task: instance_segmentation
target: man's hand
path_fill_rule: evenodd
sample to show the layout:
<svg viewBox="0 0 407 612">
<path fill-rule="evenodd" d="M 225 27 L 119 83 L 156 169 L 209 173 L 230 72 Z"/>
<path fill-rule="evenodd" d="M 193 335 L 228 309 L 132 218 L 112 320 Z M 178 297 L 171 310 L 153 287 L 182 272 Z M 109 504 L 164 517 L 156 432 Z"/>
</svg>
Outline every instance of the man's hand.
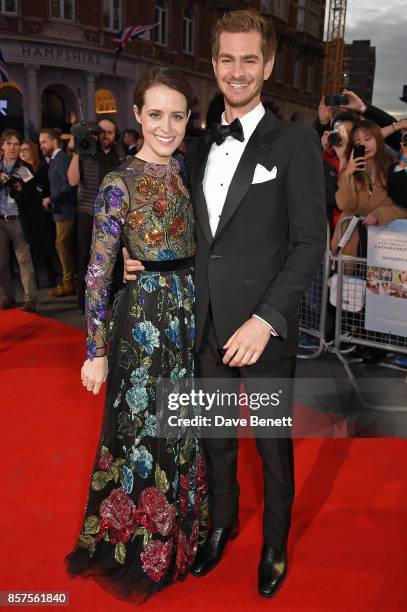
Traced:
<svg viewBox="0 0 407 612">
<path fill-rule="evenodd" d="M 362 99 L 355 93 L 349 90 L 345 89 L 340 93 L 347 95 L 349 100 L 347 104 L 342 106 L 343 108 L 357 111 L 362 113 L 366 110 L 366 106 Z"/>
<path fill-rule="evenodd" d="M 322 97 L 322 98 L 319 105 L 318 112 L 318 117 L 321 124 L 322 125 L 330 124 L 332 119 L 331 108 L 331 107 L 326 106 L 324 97 Z"/>
<path fill-rule="evenodd" d="M 254 317 L 244 323 L 229 339 L 223 348 L 227 350 L 223 358 L 223 363 L 232 367 L 241 367 L 247 365 L 252 365 L 256 363 L 264 350 L 270 338 L 270 328 L 266 323 Z"/>
<path fill-rule="evenodd" d="M 124 265 L 123 282 L 125 283 L 129 280 L 134 280 L 138 278 L 135 272 L 144 271 L 145 269 L 139 260 L 131 260 L 126 247 L 122 249 L 124 261 Z"/>
<path fill-rule="evenodd" d="M 0 172 L 0 182 L 2 182 L 8 180 L 9 176 L 8 174 L 4 172 Z"/>
<path fill-rule="evenodd" d="M 83 386 L 89 391 L 90 391 L 95 395 L 99 393 L 102 385 L 106 380 L 108 371 L 108 364 L 107 357 L 101 357 L 91 360 L 87 359 L 84 363 L 81 372 L 81 378 Z"/>
<path fill-rule="evenodd" d="M 45 197 L 47 198 L 43 198 L 42 203 L 43 207 L 47 209 L 49 209 L 49 206 L 51 202 L 50 197 Z"/>
</svg>

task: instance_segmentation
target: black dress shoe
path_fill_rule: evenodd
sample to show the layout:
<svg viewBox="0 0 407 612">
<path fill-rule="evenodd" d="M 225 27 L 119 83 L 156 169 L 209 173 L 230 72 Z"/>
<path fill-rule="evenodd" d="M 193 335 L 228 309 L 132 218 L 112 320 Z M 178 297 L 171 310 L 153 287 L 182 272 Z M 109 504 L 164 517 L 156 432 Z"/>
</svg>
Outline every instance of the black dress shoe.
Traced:
<svg viewBox="0 0 407 612">
<path fill-rule="evenodd" d="M 276 550 L 264 544 L 263 548 L 258 573 L 258 591 L 261 596 L 268 598 L 274 597 L 281 587 L 286 577 L 287 571 L 287 556 L 286 547 Z"/>
<path fill-rule="evenodd" d="M 224 550 L 229 540 L 235 539 L 239 532 L 239 526 L 237 522 L 233 527 L 223 528 L 212 528 L 204 545 L 199 549 L 194 562 L 190 570 L 191 574 L 197 577 L 200 577 L 205 575 L 215 568 L 222 558 Z"/>
</svg>

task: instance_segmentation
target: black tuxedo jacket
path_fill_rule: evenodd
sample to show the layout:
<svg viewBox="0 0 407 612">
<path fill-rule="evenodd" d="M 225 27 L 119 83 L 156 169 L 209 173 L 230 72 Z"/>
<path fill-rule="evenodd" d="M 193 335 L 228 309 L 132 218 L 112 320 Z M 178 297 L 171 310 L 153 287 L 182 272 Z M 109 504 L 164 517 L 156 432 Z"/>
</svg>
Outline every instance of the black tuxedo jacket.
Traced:
<svg viewBox="0 0 407 612">
<path fill-rule="evenodd" d="M 267 110 L 247 143 L 229 188 L 216 234 L 212 237 L 203 189 L 203 180 L 208 156 L 212 143 L 208 133 L 201 138 L 195 151 L 187 161 L 196 222 L 197 246 L 195 269 L 196 295 L 196 351 L 200 346 L 210 303 L 219 346 L 223 346 L 232 334 L 253 314 L 257 314 L 273 326 L 279 335 L 270 339 L 261 357 L 264 361 L 296 354 L 298 328 L 297 313 L 300 300 L 321 263 L 326 241 L 326 219 L 323 169 L 321 147 L 315 130 L 290 122 L 279 120 Z M 251 184 L 257 163 L 269 169 L 277 168 L 276 178 L 262 183 Z"/>
</svg>

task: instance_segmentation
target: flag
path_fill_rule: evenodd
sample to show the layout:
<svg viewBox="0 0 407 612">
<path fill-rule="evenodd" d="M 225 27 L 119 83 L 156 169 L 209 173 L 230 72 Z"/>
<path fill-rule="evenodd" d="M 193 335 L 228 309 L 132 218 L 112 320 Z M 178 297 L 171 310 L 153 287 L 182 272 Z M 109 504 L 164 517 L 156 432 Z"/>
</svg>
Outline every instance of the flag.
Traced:
<svg viewBox="0 0 407 612">
<path fill-rule="evenodd" d="M 123 29 L 119 32 L 114 40 L 115 49 L 116 53 L 120 53 L 126 46 L 136 38 L 140 37 L 144 33 L 149 31 L 156 27 L 159 24 L 154 24 L 150 25 L 142 25 L 127 27 Z"/>
<path fill-rule="evenodd" d="M 127 27 L 119 31 L 114 39 L 115 51 L 116 54 L 113 66 L 113 73 L 116 73 L 117 60 L 119 55 L 131 41 L 156 27 L 159 24 L 153 24 L 149 25 L 143 25 L 133 26 Z"/>
<path fill-rule="evenodd" d="M 6 65 L 1 49 L 0 50 L 0 83 L 5 83 L 9 81 L 9 77 Z"/>
</svg>

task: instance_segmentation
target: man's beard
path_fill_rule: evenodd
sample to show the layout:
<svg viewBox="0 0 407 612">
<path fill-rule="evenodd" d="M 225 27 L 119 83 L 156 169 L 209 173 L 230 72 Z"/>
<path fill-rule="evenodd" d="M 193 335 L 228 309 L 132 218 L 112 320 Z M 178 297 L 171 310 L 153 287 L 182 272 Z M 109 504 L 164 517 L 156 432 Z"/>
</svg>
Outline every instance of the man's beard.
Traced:
<svg viewBox="0 0 407 612">
<path fill-rule="evenodd" d="M 234 100 L 230 100 L 227 95 L 228 94 L 223 94 L 226 102 L 232 107 L 235 108 L 241 108 L 246 106 L 255 98 L 260 94 L 262 89 L 263 83 L 260 83 L 258 87 L 249 94 L 248 97 L 242 99 L 238 101 Z"/>
</svg>

